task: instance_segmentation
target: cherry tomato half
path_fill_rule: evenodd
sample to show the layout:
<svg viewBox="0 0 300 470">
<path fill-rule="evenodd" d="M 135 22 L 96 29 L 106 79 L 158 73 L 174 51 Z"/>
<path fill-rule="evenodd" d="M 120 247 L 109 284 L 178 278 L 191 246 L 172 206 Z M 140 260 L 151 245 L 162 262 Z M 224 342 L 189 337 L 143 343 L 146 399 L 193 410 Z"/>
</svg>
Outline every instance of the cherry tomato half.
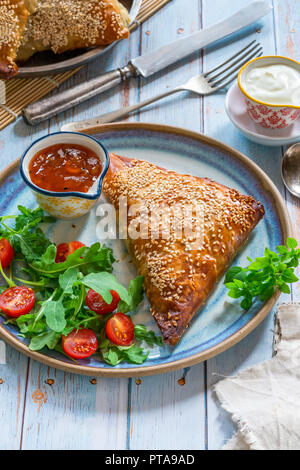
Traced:
<svg viewBox="0 0 300 470">
<path fill-rule="evenodd" d="M 0 239 L 0 261 L 3 268 L 5 268 L 10 264 L 13 259 L 14 255 L 14 252 L 12 247 L 8 240 L 5 239 L 5 238 L 1 238 L 3 239 Z"/>
<path fill-rule="evenodd" d="M 84 244 L 78 241 L 73 241 L 69 243 L 62 243 L 57 246 L 57 252 L 55 261 L 56 263 L 60 263 L 66 261 L 67 257 L 71 254 L 73 253 L 80 248 L 85 246 Z"/>
<path fill-rule="evenodd" d="M 10 317 L 17 318 L 22 315 L 28 314 L 32 309 L 34 305 L 35 301 L 35 295 L 34 291 L 30 288 L 25 286 L 17 286 L 6 289 L 0 296 L 0 309 Z"/>
<path fill-rule="evenodd" d="M 120 300 L 120 295 L 119 297 L 118 293 L 113 290 L 110 291 L 110 292 L 112 296 L 112 302 L 109 304 L 104 301 L 101 295 L 97 293 L 92 289 L 90 289 L 87 294 L 86 299 L 86 304 L 90 310 L 94 311 L 95 312 L 100 315 L 102 315 L 113 312 L 117 307 Z"/>
<path fill-rule="evenodd" d="M 111 317 L 108 321 L 106 325 L 106 334 L 108 338 L 112 343 L 123 346 L 127 346 L 131 344 L 134 338 L 134 325 L 130 318 L 126 315 L 122 313 L 117 313 Z"/>
<path fill-rule="evenodd" d="M 85 329 L 84 328 L 77 330 L 75 329 L 70 333 L 66 336 L 62 336 L 62 346 L 65 353 L 69 356 L 75 359 L 83 359 L 88 357 L 95 353 L 98 347 L 98 343 L 96 335 L 94 331 L 90 329 Z"/>
</svg>

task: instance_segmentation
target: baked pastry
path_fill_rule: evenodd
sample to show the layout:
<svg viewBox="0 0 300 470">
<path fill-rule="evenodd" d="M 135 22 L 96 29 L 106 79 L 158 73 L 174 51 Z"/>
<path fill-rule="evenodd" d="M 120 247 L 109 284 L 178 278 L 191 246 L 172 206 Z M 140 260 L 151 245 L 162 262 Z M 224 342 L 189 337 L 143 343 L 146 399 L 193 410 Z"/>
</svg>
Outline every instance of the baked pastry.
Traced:
<svg viewBox="0 0 300 470">
<path fill-rule="evenodd" d="M 30 12 L 34 10 L 35 4 L 37 0 L 0 0 L 0 78 L 6 79 L 15 75 L 18 69 L 15 61 L 18 48 L 19 48 Z"/>
<path fill-rule="evenodd" d="M 105 179 L 103 187 L 105 194 L 119 211 L 119 197 L 126 198 L 128 210 L 127 224 L 128 228 L 127 243 L 140 274 L 144 276 L 145 291 L 151 305 L 151 310 L 166 343 L 174 345 L 178 342 L 194 315 L 205 301 L 230 262 L 264 214 L 264 207 L 251 196 L 243 195 L 236 191 L 206 178 L 200 178 L 169 171 L 147 162 L 118 156 L 111 154 L 110 159 L 110 167 Z"/>
<path fill-rule="evenodd" d="M 17 61 L 22 62 L 26 61 L 36 52 L 50 49 L 55 53 L 62 53 L 69 50 L 107 45 L 117 40 L 123 39 L 129 37 L 129 18 L 127 10 L 116 0 L 39 0 L 35 12 L 30 16 L 24 36 L 17 55 Z"/>
</svg>

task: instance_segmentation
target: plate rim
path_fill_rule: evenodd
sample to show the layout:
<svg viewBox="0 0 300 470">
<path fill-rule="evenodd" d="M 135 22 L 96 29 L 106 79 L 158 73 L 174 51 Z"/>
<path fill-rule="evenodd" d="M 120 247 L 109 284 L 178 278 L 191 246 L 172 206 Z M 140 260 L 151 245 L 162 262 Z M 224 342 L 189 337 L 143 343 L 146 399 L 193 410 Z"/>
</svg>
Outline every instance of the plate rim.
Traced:
<svg viewBox="0 0 300 470">
<path fill-rule="evenodd" d="M 22 67 L 22 64 L 18 69 L 18 78 L 30 78 L 62 73 L 82 66 L 99 57 L 114 47 L 120 41 L 115 41 L 107 46 L 103 46 L 87 49 L 79 55 L 56 63 L 37 66 Z M 132 0 L 132 4 L 129 13 L 131 21 L 130 26 L 136 22 L 136 18 L 142 6 L 142 0 Z"/>
<path fill-rule="evenodd" d="M 145 365 L 141 367 L 117 369 L 113 368 L 94 367 L 63 363 L 59 360 L 34 351 L 30 351 L 27 345 L 21 342 L 0 324 L 0 337 L 16 349 L 33 359 L 44 364 L 64 371 L 88 376 L 124 378 L 147 376 L 170 372 L 197 364 L 218 355 L 236 344 L 244 338 L 260 324 L 268 314 L 280 296 L 280 292 L 276 292 L 261 308 L 254 317 L 235 333 L 218 344 L 213 346 L 206 350 L 172 362 L 149 366 Z M 257 174 L 264 188 L 273 196 L 274 202 L 279 218 L 284 239 L 293 235 L 291 220 L 280 192 L 270 178 L 255 162 L 238 150 L 220 141 L 206 135 L 180 127 L 151 123 L 136 123 L 119 123 L 107 124 L 87 129 L 83 129 L 79 131 L 89 134 L 99 134 L 119 130 L 138 130 L 165 133 L 193 139 L 232 154 L 250 168 L 254 174 Z M 21 159 L 17 159 L 0 172 L 0 186 L 18 166 Z"/>
</svg>

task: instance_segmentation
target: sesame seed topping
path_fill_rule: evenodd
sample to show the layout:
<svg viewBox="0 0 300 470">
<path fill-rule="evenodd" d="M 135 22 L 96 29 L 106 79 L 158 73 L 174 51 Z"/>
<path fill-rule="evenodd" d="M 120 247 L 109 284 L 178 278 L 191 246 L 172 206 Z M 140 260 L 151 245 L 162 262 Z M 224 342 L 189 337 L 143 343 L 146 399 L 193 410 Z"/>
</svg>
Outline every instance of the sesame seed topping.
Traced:
<svg viewBox="0 0 300 470">
<path fill-rule="evenodd" d="M 26 24 L 29 13 L 25 5 L 23 0 L 0 0 L 0 73 L 2 72 L 5 78 L 7 73 L 8 77 L 12 71 L 17 69 L 17 68 L 14 62 L 16 55 Z"/>
<path fill-rule="evenodd" d="M 140 272 L 145 278 L 146 292 L 152 306 L 152 312 L 162 330 L 172 332 L 180 336 L 193 315 L 205 300 L 219 277 L 249 234 L 264 214 L 263 206 L 251 196 L 242 195 L 237 191 L 219 184 L 206 178 L 200 178 L 165 170 L 145 161 L 131 160 L 130 165 L 124 165 L 104 180 L 104 191 L 117 209 L 119 197 L 127 197 L 128 210 L 128 229 L 133 221 L 136 228 L 143 226 L 142 236 L 131 238 L 129 229 L 129 246 Z M 131 208 L 138 205 L 143 211 L 132 213 Z"/>
<path fill-rule="evenodd" d="M 109 44 L 115 40 L 122 39 L 129 36 L 128 25 L 129 17 L 123 6 L 115 0 L 38 0 L 36 11 L 30 16 L 24 36 L 19 56 L 28 53 L 28 47 L 34 50 L 42 50 L 51 48 L 53 52 L 58 53 L 82 47 L 89 47 Z"/>
</svg>

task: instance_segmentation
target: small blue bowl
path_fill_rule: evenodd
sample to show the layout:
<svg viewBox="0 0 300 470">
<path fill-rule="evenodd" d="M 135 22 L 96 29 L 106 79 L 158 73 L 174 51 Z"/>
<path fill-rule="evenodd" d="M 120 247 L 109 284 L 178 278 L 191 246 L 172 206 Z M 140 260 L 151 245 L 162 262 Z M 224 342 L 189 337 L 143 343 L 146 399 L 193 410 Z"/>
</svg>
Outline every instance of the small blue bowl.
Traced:
<svg viewBox="0 0 300 470">
<path fill-rule="evenodd" d="M 80 217 L 86 214 L 95 205 L 101 194 L 103 181 L 109 167 L 109 154 L 105 147 L 96 139 L 86 134 L 74 132 L 57 132 L 40 138 L 33 143 L 24 153 L 21 159 L 20 166 L 20 173 L 23 179 L 33 192 L 39 205 L 49 214 L 61 219 L 71 219 Z M 56 192 L 43 189 L 35 185 L 32 181 L 29 174 L 29 165 L 32 158 L 40 151 L 45 148 L 59 143 L 64 144 L 76 144 L 84 146 L 95 152 L 102 164 L 102 172 L 87 193 L 79 192 Z"/>
</svg>

